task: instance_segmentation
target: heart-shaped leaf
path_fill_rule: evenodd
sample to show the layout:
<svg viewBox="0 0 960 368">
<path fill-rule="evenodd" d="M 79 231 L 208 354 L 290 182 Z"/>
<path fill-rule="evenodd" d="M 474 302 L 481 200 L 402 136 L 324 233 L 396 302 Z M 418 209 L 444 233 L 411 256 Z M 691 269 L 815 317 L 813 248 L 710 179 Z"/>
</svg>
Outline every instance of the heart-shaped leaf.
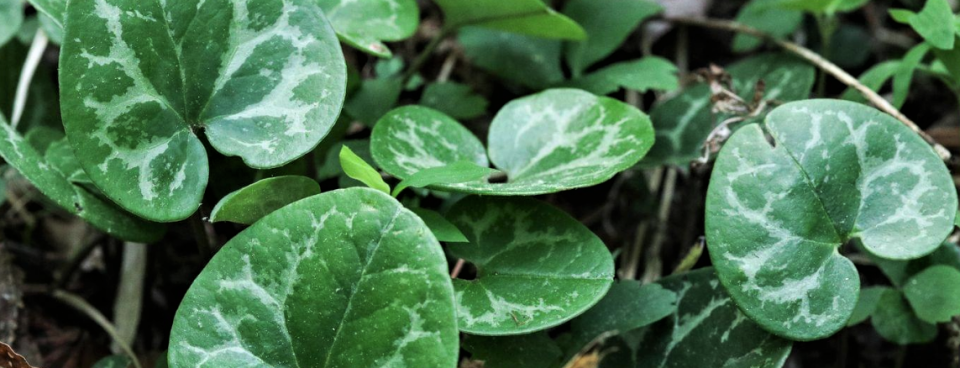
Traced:
<svg viewBox="0 0 960 368">
<path fill-rule="evenodd" d="M 950 321 L 952 317 L 960 315 L 960 271 L 952 267 L 944 265 L 937 265 L 928 268 L 908 280 L 903 287 L 903 293 L 918 318 L 931 323 L 946 322 Z"/>
<path fill-rule="evenodd" d="M 685 166 L 703 154 L 703 146 L 710 133 L 723 117 L 712 113 L 711 94 L 708 84 L 699 84 L 688 89 L 675 97 L 655 106 L 650 113 L 656 129 L 656 143 L 644 160 L 643 165 L 656 165 L 671 164 Z M 756 83 L 762 80 L 765 84 L 763 99 L 783 102 L 807 98 L 813 85 L 815 75 L 813 67 L 794 57 L 783 54 L 763 54 L 731 65 L 726 71 L 732 76 L 732 84 L 739 96 L 747 101 L 753 101 Z"/>
<path fill-rule="evenodd" d="M 0 0 L 0 46 L 5 44 L 17 34 L 23 21 L 23 16 L 24 12 L 22 0 Z"/>
<path fill-rule="evenodd" d="M 415 0 L 366 0 L 362 1 L 342 0 L 320 0 L 318 3 L 336 31 L 342 41 L 365 52 L 381 57 L 387 58 L 391 57 L 391 51 L 381 42 L 386 41 L 399 41 L 412 35 L 416 30 L 419 20 L 419 9 Z"/>
<path fill-rule="evenodd" d="M 454 29 L 469 25 L 546 38 L 567 39 L 579 40 L 586 37 L 584 30 L 575 22 L 550 8 L 540 0 L 513 0 L 506 2 L 499 0 L 435 0 L 444 13 L 445 28 Z"/>
<path fill-rule="evenodd" d="M 166 230 L 164 225 L 149 222 L 124 211 L 109 201 L 102 200 L 99 196 L 71 183 L 59 170 L 46 161 L 40 153 L 6 123 L 4 117 L 0 117 L 0 155 L 9 165 L 17 170 L 42 193 L 59 206 L 68 212 L 79 216 L 95 227 L 113 236 L 130 241 L 148 243 L 158 240 Z M 48 153 L 52 150 L 48 148 Z"/>
<path fill-rule="evenodd" d="M 65 38 L 60 61 L 63 118 L 68 137 L 76 149 L 85 153 L 78 158 L 89 176 L 106 195 L 131 212 L 155 221 L 173 221 L 185 218 L 197 208 L 208 178 L 207 155 L 195 131 L 204 130 L 211 145 L 226 156 L 238 156 L 254 168 L 270 168 L 284 165 L 312 150 L 333 126 L 343 101 L 346 81 L 345 63 L 335 34 L 316 2 L 307 0 L 265 0 L 250 4 L 245 0 L 196 2 L 184 0 L 150 1 L 128 0 L 79 0 L 71 3 L 67 10 Z"/>
<path fill-rule="evenodd" d="M 768 143 L 759 125 L 744 126 L 727 142 L 716 162 L 707 196 L 706 234 L 712 260 L 723 283 L 745 314 L 771 332 L 798 340 L 822 338 L 840 330 L 851 316 L 859 289 L 858 273 L 852 263 L 836 250 L 850 239 L 857 239 L 872 253 L 888 259 L 914 259 L 935 250 L 952 229 L 958 201 L 951 177 L 935 152 L 918 136 L 895 119 L 872 108 L 848 101 L 810 100 L 781 105 L 767 116 L 765 126 L 775 141 L 775 147 Z"/>
<path fill-rule="evenodd" d="M 778 368 L 782 366 L 792 348 L 792 342 L 766 332 L 743 315 L 720 285 L 712 268 L 705 268 L 666 278 L 657 283 L 677 294 L 677 307 L 673 314 L 647 328 L 637 353 L 638 368 L 666 367 L 685 368 L 716 367 L 741 367 Z"/>
<path fill-rule="evenodd" d="M 211 222 L 226 221 L 248 225 L 273 212 L 291 203 L 320 193 L 321 189 L 317 182 L 304 176 L 281 176 L 272 178 L 263 179 L 231 193 L 221 199 L 212 210 L 210 217 Z"/>
<path fill-rule="evenodd" d="M 268 215 L 232 239 L 212 259 L 187 292 L 175 318 L 170 340 L 169 367 L 228 366 L 243 362 L 259 366 L 350 367 L 370 367 L 393 366 L 454 368 L 457 362 L 458 340 L 453 293 L 445 259 L 439 244 L 420 219 L 386 194 L 366 188 L 350 188 L 325 193 L 296 202 Z"/>
<path fill-rule="evenodd" d="M 899 291 L 891 288 L 882 288 L 883 290 L 871 319 L 871 323 L 876 331 L 886 340 L 902 345 L 928 343 L 934 340 L 937 334 L 937 326 L 919 319 Z"/>
<path fill-rule="evenodd" d="M 860 289 L 860 295 L 856 306 L 851 316 L 846 325 L 849 327 L 861 323 L 870 317 L 876 309 L 882 295 L 887 288 L 885 287 L 869 287 Z"/>
<path fill-rule="evenodd" d="M 453 256 L 473 263 L 477 268 L 476 280 L 454 279 L 460 331 L 481 335 L 507 335 L 520 334 L 544 329 L 558 325 L 586 311 L 604 296 L 612 283 L 613 275 L 612 259 L 603 242 L 580 223 L 563 212 L 544 203 L 528 198 L 469 197 L 457 203 L 450 211 L 447 217 L 468 237 L 469 244 L 451 244 L 448 249 Z"/>
<path fill-rule="evenodd" d="M 637 60 L 613 64 L 581 78 L 573 79 L 563 84 L 566 86 L 579 88 L 598 95 L 606 95 L 618 91 L 621 87 L 631 90 L 645 92 L 650 89 L 669 91 L 675 90 L 680 86 L 676 73 L 678 68 L 665 59 L 651 56 Z"/>
<path fill-rule="evenodd" d="M 644 0 L 608 0 L 604 1 L 588 0 L 573 0 L 567 2 L 563 9 L 563 13 L 582 26 L 588 37 L 578 42 L 572 42 L 565 50 L 565 58 L 575 76 L 579 75 L 590 66 L 608 56 L 623 44 L 626 39 L 643 20 L 660 12 L 663 8 L 656 2 Z"/>
<path fill-rule="evenodd" d="M 535 195 L 594 185 L 606 181 L 619 172 L 632 166 L 648 151 L 653 142 L 653 132 L 649 119 L 636 108 L 609 98 L 595 96 L 579 90 L 554 89 L 513 101 L 504 106 L 491 123 L 489 134 L 489 156 L 494 165 L 507 175 L 507 183 L 490 183 L 485 180 L 432 186 L 439 189 L 490 195 Z M 437 111 L 417 106 L 407 106 L 390 111 L 375 127 L 371 137 L 372 155 L 382 169 L 399 178 L 407 178 L 421 170 L 443 166 L 460 161 L 469 161 L 484 167 L 488 165 L 482 144 L 473 134 L 457 122 Z"/>
</svg>

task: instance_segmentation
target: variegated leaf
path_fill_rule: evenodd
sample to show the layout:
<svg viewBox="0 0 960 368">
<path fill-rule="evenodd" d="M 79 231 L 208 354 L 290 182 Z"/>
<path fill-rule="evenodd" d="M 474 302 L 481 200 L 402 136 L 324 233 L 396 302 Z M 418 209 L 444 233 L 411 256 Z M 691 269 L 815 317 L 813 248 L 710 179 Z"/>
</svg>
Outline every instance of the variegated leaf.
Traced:
<svg viewBox="0 0 960 368">
<path fill-rule="evenodd" d="M 4 118 L 0 115 L 0 156 L 12 167 L 17 170 L 43 194 L 56 204 L 68 212 L 79 216 L 95 227 L 116 237 L 126 240 L 146 243 L 155 241 L 163 235 L 166 228 L 162 225 L 145 221 L 122 210 L 112 203 L 102 200 L 100 196 L 70 182 L 60 168 L 49 162 L 33 147 L 11 127 L 7 124 Z M 60 154 L 73 154 L 67 145 L 66 152 Z M 48 156 L 53 149 L 47 148 Z M 60 146 L 67 142 L 62 139 Z"/>
<path fill-rule="evenodd" d="M 671 367 L 675 368 L 730 367 L 779 368 L 783 365 L 792 348 L 792 342 L 768 333 L 752 322 L 741 312 L 720 285 L 713 268 L 705 268 L 666 278 L 658 282 L 665 288 L 677 293 L 677 307 L 674 313 L 643 331 L 637 356 L 638 368 L 654 368 Z"/>
<path fill-rule="evenodd" d="M 852 102 L 829 100 L 811 100 L 784 104 L 767 115 L 765 126 L 776 143 L 768 143 L 759 125 L 744 126 L 727 142 L 716 162 L 707 197 L 706 234 L 712 260 L 722 281 L 743 312 L 769 331 L 792 339 L 805 340 L 826 337 L 842 328 L 852 314 L 859 288 L 858 273 L 851 262 L 839 254 L 838 248 L 851 239 L 861 242 L 872 254 L 891 259 L 908 259 L 920 257 L 935 250 L 952 230 L 958 199 L 949 173 L 934 151 L 917 135 L 895 119 L 872 108 Z"/>
<path fill-rule="evenodd" d="M 334 124 L 344 98 L 346 74 L 343 57 L 333 30 L 316 3 L 306 0 L 221 0 L 199 1 L 173 0 L 79 0 L 69 3 L 60 67 L 64 124 L 71 143 L 85 155 L 79 156 L 83 168 L 106 195 L 134 213 L 158 221 L 172 221 L 185 218 L 197 208 L 208 178 L 207 155 L 196 133 L 203 130 L 212 147 L 227 156 L 240 156 L 250 167 L 269 168 L 283 165 L 310 151 Z"/>
<path fill-rule="evenodd" d="M 457 363 L 458 341 L 453 293 L 445 258 L 438 242 L 420 219 L 386 194 L 368 188 L 352 188 L 333 191 L 296 202 L 266 216 L 226 244 L 212 259 L 187 292 L 174 320 L 168 357 L 170 368 L 201 367 L 310 367 L 333 368 L 417 367 L 455 368 Z"/>
<path fill-rule="evenodd" d="M 603 242 L 580 223 L 566 214 L 544 203 L 528 198 L 470 197 L 457 203 L 447 216 L 466 236 L 470 243 L 448 245 L 452 255 L 470 262 L 477 267 L 477 277 L 472 280 L 454 279 L 460 331 L 481 335 L 515 335 L 544 329 L 558 325 L 582 313 L 598 302 L 612 285 L 613 273 L 612 259 Z"/>
<path fill-rule="evenodd" d="M 415 0 L 320 0 L 319 4 L 332 24 L 338 35 L 342 41 L 365 52 L 381 57 L 390 58 L 391 52 L 382 41 L 399 41 L 412 35 L 416 30 L 419 20 L 419 9 Z"/>
<path fill-rule="evenodd" d="M 653 145 L 653 131 L 648 117 L 635 108 L 615 100 L 572 89 L 554 89 L 510 102 L 500 110 L 490 127 L 488 144 L 490 161 L 508 176 L 506 183 L 491 183 L 486 180 L 433 186 L 441 189 L 489 195 L 535 195 L 594 185 L 605 181 L 636 163 Z M 395 109 L 378 122 L 371 137 L 373 156 L 382 169 L 399 178 L 406 178 L 423 169 L 445 166 L 463 160 L 470 161 L 482 166 L 488 165 L 483 146 L 476 137 L 456 121 L 434 110 L 415 106 Z"/>
</svg>

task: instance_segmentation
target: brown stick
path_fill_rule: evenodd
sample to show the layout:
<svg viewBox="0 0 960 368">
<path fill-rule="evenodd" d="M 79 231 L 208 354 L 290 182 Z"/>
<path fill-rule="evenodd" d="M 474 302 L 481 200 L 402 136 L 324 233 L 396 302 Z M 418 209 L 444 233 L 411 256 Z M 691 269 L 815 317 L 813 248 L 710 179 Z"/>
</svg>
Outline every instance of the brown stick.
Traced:
<svg viewBox="0 0 960 368">
<path fill-rule="evenodd" d="M 880 110 L 896 118 L 930 144 L 939 156 L 945 161 L 950 160 L 951 156 L 950 152 L 922 130 L 911 120 L 893 106 L 885 99 L 839 67 L 809 49 L 792 42 L 778 39 L 766 33 L 751 27 L 736 22 L 723 20 L 685 17 L 672 17 L 664 19 L 673 23 L 725 30 L 742 33 L 757 37 L 772 43 L 802 58 L 833 76 L 844 84 L 857 90 Z"/>
</svg>

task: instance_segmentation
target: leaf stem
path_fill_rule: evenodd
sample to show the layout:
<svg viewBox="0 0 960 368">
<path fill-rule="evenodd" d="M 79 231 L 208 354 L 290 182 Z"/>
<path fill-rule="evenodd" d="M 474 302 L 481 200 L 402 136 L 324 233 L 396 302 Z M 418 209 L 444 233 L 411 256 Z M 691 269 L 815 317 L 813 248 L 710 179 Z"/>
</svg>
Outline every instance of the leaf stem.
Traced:
<svg viewBox="0 0 960 368">
<path fill-rule="evenodd" d="M 657 221 L 656 230 L 652 242 L 645 255 L 646 261 L 642 278 L 642 283 L 647 283 L 654 282 L 662 276 L 662 262 L 660 258 L 661 249 L 667 233 L 667 223 L 669 219 L 674 195 L 675 191 L 678 168 L 668 167 L 666 170 L 664 182 L 662 188 L 661 198 Z"/>
<path fill-rule="evenodd" d="M 446 37 L 450 35 L 456 29 L 444 27 L 425 47 L 410 66 L 404 73 L 402 76 L 402 81 L 401 85 L 405 85 L 426 63 L 429 58 Z"/>
<path fill-rule="evenodd" d="M 950 152 L 922 130 L 912 121 L 881 96 L 860 82 L 854 77 L 836 65 L 809 49 L 792 42 L 779 39 L 752 27 L 731 21 L 705 18 L 679 17 L 669 17 L 664 20 L 674 23 L 697 26 L 743 33 L 763 39 L 776 45 L 802 58 L 831 75 L 846 85 L 855 89 L 880 110 L 896 118 L 926 141 L 944 161 L 949 161 L 951 157 Z"/>
<path fill-rule="evenodd" d="M 31 82 L 48 43 L 48 39 L 42 29 L 38 28 L 32 42 L 23 66 L 21 72 L 15 96 L 13 109 L 11 117 L 11 128 L 16 129 L 24 110 Z"/>
<path fill-rule="evenodd" d="M 79 311 L 87 316 L 100 326 L 115 342 L 130 359 L 136 368 L 142 368 L 141 364 L 131 348 L 119 335 L 114 327 L 104 315 L 82 298 L 76 295 L 60 289 L 55 289 L 49 294 L 55 299 Z"/>
<path fill-rule="evenodd" d="M 198 208 L 196 212 L 188 218 L 198 249 L 199 253 L 204 260 L 210 259 L 213 253 L 210 240 L 205 228 L 200 209 Z"/>
</svg>

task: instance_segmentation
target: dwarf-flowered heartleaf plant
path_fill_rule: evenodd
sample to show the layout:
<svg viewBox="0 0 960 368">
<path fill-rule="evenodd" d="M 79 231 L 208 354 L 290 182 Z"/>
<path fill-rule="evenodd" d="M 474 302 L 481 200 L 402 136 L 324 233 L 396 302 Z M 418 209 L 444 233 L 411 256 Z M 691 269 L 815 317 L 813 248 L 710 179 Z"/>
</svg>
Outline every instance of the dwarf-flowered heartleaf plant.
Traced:
<svg viewBox="0 0 960 368">
<path fill-rule="evenodd" d="M 958 197 L 947 169 L 929 145 L 897 120 L 872 108 L 852 102 L 829 100 L 809 100 L 784 104 L 768 114 L 763 126 L 754 124 L 743 127 L 730 138 L 718 157 L 707 194 L 706 235 L 711 258 L 721 281 L 744 313 L 764 328 L 779 335 L 798 340 L 816 339 L 831 335 L 847 323 L 856 304 L 860 286 L 858 273 L 850 260 L 840 254 L 838 248 L 849 241 L 858 241 L 870 254 L 889 259 L 913 259 L 933 252 L 953 229 Z M 773 139 L 766 140 L 764 129 Z"/>
</svg>

